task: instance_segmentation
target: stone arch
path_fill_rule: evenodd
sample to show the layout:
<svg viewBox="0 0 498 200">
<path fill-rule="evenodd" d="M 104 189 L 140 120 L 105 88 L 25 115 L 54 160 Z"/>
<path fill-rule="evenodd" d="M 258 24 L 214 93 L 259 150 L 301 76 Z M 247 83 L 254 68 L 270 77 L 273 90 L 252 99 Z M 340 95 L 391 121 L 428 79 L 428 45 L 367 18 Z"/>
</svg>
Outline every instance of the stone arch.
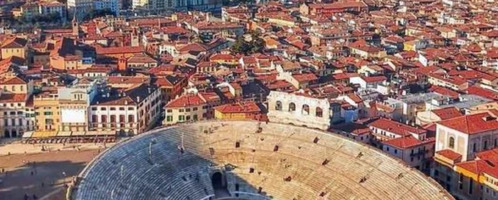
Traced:
<svg viewBox="0 0 498 200">
<path fill-rule="evenodd" d="M 275 110 L 281 111 L 282 109 L 282 102 L 280 101 L 276 101 L 275 108 Z"/>
<path fill-rule="evenodd" d="M 290 105 L 289 106 L 288 111 L 290 112 L 294 112 L 296 109 L 296 104 L 292 102 L 288 104 Z"/>
<path fill-rule="evenodd" d="M 310 113 L 310 106 L 306 104 L 303 104 L 302 109 L 302 114 L 305 115 L 309 115 Z"/>
<path fill-rule="evenodd" d="M 321 107 L 316 107 L 315 112 L 315 116 L 318 117 L 323 117 L 323 111 Z"/>
<path fill-rule="evenodd" d="M 220 172 L 216 172 L 212 174 L 211 179 L 213 187 L 213 188 L 218 189 L 222 188 L 224 187 L 223 174 Z"/>
</svg>

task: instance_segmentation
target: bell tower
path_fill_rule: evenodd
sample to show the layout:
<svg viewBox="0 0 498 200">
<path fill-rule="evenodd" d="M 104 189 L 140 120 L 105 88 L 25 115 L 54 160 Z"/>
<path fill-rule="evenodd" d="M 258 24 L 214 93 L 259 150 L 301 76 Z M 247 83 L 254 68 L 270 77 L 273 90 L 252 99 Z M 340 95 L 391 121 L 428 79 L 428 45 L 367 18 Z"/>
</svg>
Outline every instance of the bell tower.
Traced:
<svg viewBox="0 0 498 200">
<path fill-rule="evenodd" d="M 79 38 L 79 24 L 76 18 L 76 11 L 75 11 L 72 22 L 72 35 L 76 37 L 77 38 Z"/>
</svg>

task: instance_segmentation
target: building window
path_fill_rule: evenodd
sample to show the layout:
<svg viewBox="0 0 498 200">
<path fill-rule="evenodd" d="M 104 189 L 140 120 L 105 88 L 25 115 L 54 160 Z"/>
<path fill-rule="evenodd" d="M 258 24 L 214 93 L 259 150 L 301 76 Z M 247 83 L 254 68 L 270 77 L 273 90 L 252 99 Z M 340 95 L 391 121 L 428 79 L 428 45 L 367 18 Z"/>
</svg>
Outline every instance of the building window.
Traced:
<svg viewBox="0 0 498 200">
<path fill-rule="evenodd" d="M 281 101 L 276 101 L 275 110 L 280 110 L 278 111 L 282 110 L 282 105 Z"/>
<path fill-rule="evenodd" d="M 454 144 L 455 142 L 454 137 L 450 137 L 449 140 L 449 148 L 454 148 Z"/>
<path fill-rule="evenodd" d="M 473 152 L 476 152 L 477 150 L 477 143 L 474 143 L 473 146 Z"/>
<path fill-rule="evenodd" d="M 291 112 L 295 111 L 296 109 L 296 105 L 294 103 L 290 103 L 289 106 L 289 107 L 288 111 Z"/>
<path fill-rule="evenodd" d="M 91 119 L 92 117 L 92 121 L 90 122 L 94 123 L 97 123 L 98 121 L 98 116 L 96 115 L 92 115 Z"/>
<path fill-rule="evenodd" d="M 487 148 L 488 141 L 484 141 L 483 151 L 484 150 L 488 149 Z"/>
<path fill-rule="evenodd" d="M 173 116 L 167 116 L 167 121 L 169 122 L 173 121 Z"/>
<path fill-rule="evenodd" d="M 115 111 L 117 109 L 115 107 L 111 107 L 110 109 L 111 111 Z"/>
<path fill-rule="evenodd" d="M 101 119 L 102 127 L 107 127 L 107 116 L 105 115 L 101 115 Z"/>
</svg>

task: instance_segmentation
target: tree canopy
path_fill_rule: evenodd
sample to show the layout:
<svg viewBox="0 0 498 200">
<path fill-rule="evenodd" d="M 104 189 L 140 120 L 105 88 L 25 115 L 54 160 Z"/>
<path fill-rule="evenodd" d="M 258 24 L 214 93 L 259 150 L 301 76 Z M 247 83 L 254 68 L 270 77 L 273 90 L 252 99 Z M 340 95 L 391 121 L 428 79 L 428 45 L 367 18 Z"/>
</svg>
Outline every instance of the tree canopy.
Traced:
<svg viewBox="0 0 498 200">
<path fill-rule="evenodd" d="M 232 52 L 237 53 L 239 53 L 247 55 L 258 52 L 262 52 L 264 50 L 265 46 L 265 42 L 261 37 L 260 39 L 260 34 L 257 32 L 251 32 L 250 34 L 252 39 L 250 41 L 246 41 L 244 36 L 239 36 L 232 47 Z"/>
</svg>

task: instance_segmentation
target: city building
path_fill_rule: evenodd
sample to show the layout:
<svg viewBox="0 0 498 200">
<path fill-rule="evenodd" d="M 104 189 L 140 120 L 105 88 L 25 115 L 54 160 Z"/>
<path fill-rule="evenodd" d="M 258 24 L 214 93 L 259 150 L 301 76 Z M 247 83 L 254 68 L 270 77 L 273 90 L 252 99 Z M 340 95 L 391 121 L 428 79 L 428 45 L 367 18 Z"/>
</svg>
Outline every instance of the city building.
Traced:
<svg viewBox="0 0 498 200">
<path fill-rule="evenodd" d="M 165 118 L 163 122 L 164 125 L 170 125 L 178 123 L 210 119 L 214 119 L 214 107 L 215 107 L 221 104 L 221 99 L 216 93 L 212 92 L 193 92 L 191 93 L 187 93 L 175 99 L 170 100 L 165 107 Z"/>
<path fill-rule="evenodd" d="M 60 113 L 60 117 L 61 131 L 80 132 L 87 132 L 89 126 L 88 119 L 88 109 L 91 103 L 98 94 L 100 85 L 98 80 L 91 80 L 83 78 L 84 79 L 76 79 L 73 83 L 69 84 L 64 87 L 58 87 L 58 96 Z"/>
<path fill-rule="evenodd" d="M 62 3 L 55 0 L 51 1 L 39 2 L 39 14 L 41 15 L 45 15 L 56 14 L 62 21 L 66 21 L 67 17 L 66 5 Z"/>
<path fill-rule="evenodd" d="M 214 108 L 215 114 L 214 112 L 215 116 L 216 119 L 225 120 L 259 120 L 258 117 L 261 117 L 261 110 L 257 104 L 253 102 L 241 102 L 243 103 L 231 104 L 226 104 L 218 106 Z"/>
<path fill-rule="evenodd" d="M 16 37 L 6 40 L 1 46 L 1 56 L 2 60 L 7 59 L 14 56 L 25 59 L 28 59 L 29 54 L 28 45 L 28 40 L 21 38 Z"/>
<path fill-rule="evenodd" d="M 161 92 L 156 86 L 145 84 L 141 84 L 130 88 L 125 89 L 117 88 L 113 88 L 109 87 L 101 90 L 93 99 L 88 111 L 89 131 L 110 131 L 122 136 L 132 136 L 143 132 L 150 129 L 159 120 L 161 112 Z"/>
<path fill-rule="evenodd" d="M 34 121 L 33 102 L 32 96 L 33 88 L 33 81 L 24 80 L 18 77 L 9 77 L 0 81 L 0 125 L 3 131 L 0 137 L 10 138 L 13 137 L 21 137 L 24 132 L 33 130 L 35 127 Z"/>
<path fill-rule="evenodd" d="M 456 197 L 460 199 L 470 200 L 471 199 L 496 199 L 498 191 L 495 184 L 496 177 L 496 150 L 498 147 L 498 121 L 492 111 L 483 113 L 471 114 L 437 122 L 436 131 L 436 152 L 434 157 L 435 163 L 430 175 Z"/>
<path fill-rule="evenodd" d="M 58 95 L 57 88 L 53 87 L 47 87 L 42 89 L 42 91 L 34 96 L 33 101 L 34 110 L 35 112 L 36 128 L 35 132 L 40 132 L 40 135 L 49 136 L 55 136 L 60 129 L 60 111 Z"/>
</svg>

